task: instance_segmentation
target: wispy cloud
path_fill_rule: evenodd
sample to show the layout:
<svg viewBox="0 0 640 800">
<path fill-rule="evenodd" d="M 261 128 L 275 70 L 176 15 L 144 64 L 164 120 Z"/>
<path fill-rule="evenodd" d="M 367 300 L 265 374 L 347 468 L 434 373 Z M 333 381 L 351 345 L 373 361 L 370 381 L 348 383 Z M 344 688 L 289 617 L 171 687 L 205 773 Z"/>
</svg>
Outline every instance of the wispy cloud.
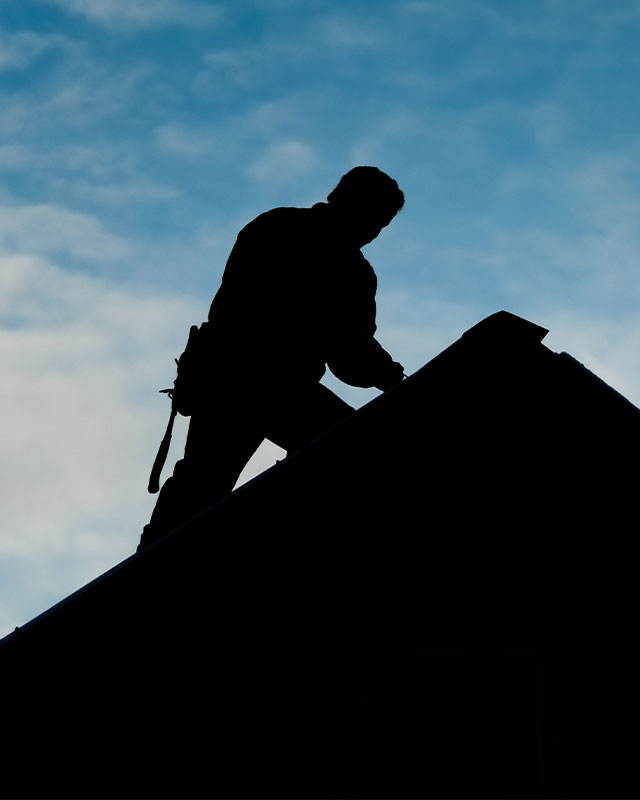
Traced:
<svg viewBox="0 0 640 800">
<path fill-rule="evenodd" d="M 314 148 L 305 142 L 293 140 L 273 142 L 265 151 L 248 169 L 250 176 L 262 181 L 287 182 L 298 178 L 314 169 L 318 162 L 318 158 Z"/>
<path fill-rule="evenodd" d="M 548 312 L 539 322 L 550 330 L 543 343 L 555 351 L 570 353 L 599 377 L 640 408 L 640 375 L 638 354 L 640 350 L 640 312 L 628 311 L 612 317 L 606 314 L 580 313 L 580 309 L 573 311 L 567 308 L 557 309 Z"/>
<path fill-rule="evenodd" d="M 211 150 L 213 143 L 212 138 L 203 131 L 190 128 L 178 122 L 171 121 L 160 126 L 155 132 L 155 142 L 162 148 L 182 156 L 191 157 L 201 157 Z"/>
<path fill-rule="evenodd" d="M 79 261 L 92 262 L 119 259 L 123 258 L 127 252 L 127 243 L 115 235 L 107 231 L 100 221 L 88 214 L 74 211 L 51 204 L 18 204 L 0 206 L 0 247 L 6 251 L 20 253 L 45 254 L 63 254 Z"/>
<path fill-rule="evenodd" d="M 19 144 L 5 144 L 0 146 L 0 169 L 5 170 L 21 170 L 31 164 L 33 153 L 29 147 Z"/>
<path fill-rule="evenodd" d="M 326 16 L 320 23 L 321 32 L 324 42 L 332 47 L 345 49 L 352 53 L 355 50 L 366 50 L 379 47 L 388 44 L 384 28 L 378 26 L 361 15 L 356 16 L 345 13 L 331 14 Z M 372 10 L 374 15 L 376 10 Z"/>
<path fill-rule="evenodd" d="M 406 13 L 418 15 L 432 15 L 442 13 L 444 9 L 441 0 L 406 0 L 406 2 L 402 3 L 402 10 Z"/>
<path fill-rule="evenodd" d="M 146 101 L 145 84 L 153 73 L 153 65 L 138 60 L 125 66 L 104 63 L 101 59 L 84 48 L 69 47 L 65 57 L 35 78 L 29 92 L 0 92 L 4 112 L 0 116 L 0 128 L 6 143 L 47 142 L 47 146 L 54 146 L 63 139 L 69 142 L 76 140 L 80 149 L 87 146 L 87 138 L 101 138 L 100 126 L 118 120 L 118 124 L 122 123 L 122 115 L 141 107 Z"/>
<path fill-rule="evenodd" d="M 154 501 L 144 493 L 149 464 L 166 423 L 167 403 L 155 390 L 169 384 L 189 325 L 203 318 L 238 230 L 254 215 L 276 205 L 307 205 L 326 196 L 344 170 L 358 163 L 375 163 L 398 179 L 408 198 L 402 214 L 366 252 L 380 276 L 379 333 L 382 342 L 412 372 L 481 318 L 503 307 L 550 328 L 550 347 L 567 350 L 633 400 L 640 403 L 637 266 L 640 260 L 637 104 L 632 103 L 638 78 L 637 37 L 640 14 L 628 0 L 541 0 L 536 4 L 481 0 L 355 0 L 340 7 L 330 2 L 158 0 L 2 0 L 14 13 L 0 36 L 1 93 L 0 140 L 0 345 L 3 413 L 10 422 L 3 467 L 7 482 L 2 499 L 5 565 L 32 592 L 62 595 L 129 553 Z M 336 384 L 336 389 L 357 406 L 368 395 Z M 0 585 L 17 593 L 20 584 L 0 578 Z M 28 21 L 32 31 L 7 30 Z"/>
<path fill-rule="evenodd" d="M 168 416 L 169 404 L 157 390 L 170 384 L 176 374 L 172 358 L 180 353 L 189 327 L 201 314 L 200 300 L 188 296 L 146 293 L 58 267 L 46 258 L 0 253 L 0 366 L 5 379 L 0 384 L 0 406 L 6 421 L 0 458 L 1 487 L 0 572 L 9 568 L 12 576 L 0 581 L 0 637 L 132 553 L 156 499 L 145 492 L 149 471 Z M 248 480 L 283 456 L 283 451 L 267 443 L 242 473 L 242 481 Z M 188 420 L 179 417 L 165 478 L 183 448 Z M 26 586 L 29 590 L 14 597 L 16 585 Z"/>
<path fill-rule="evenodd" d="M 12 376 L 0 384 L 0 401 L 4 418 L 10 421 L 3 433 L 0 470 L 3 475 L 0 554 L 11 561 L 13 570 L 51 575 L 21 614 L 34 614 L 132 552 L 142 526 L 146 523 L 154 500 L 144 492 L 148 473 L 168 412 L 167 402 L 156 391 L 174 379 L 173 356 L 180 352 L 186 329 L 197 318 L 196 303 L 191 297 L 144 293 L 120 287 L 104 280 L 61 269 L 45 258 L 0 253 L 0 362 L 3 374 Z M 76 565 L 65 580 L 53 579 L 61 554 L 67 554 Z M 47 594 L 47 586 L 55 585 L 56 597 Z M 175 447 L 180 449 L 180 425 Z M 23 615 L 12 624 L 26 621 Z"/>
<path fill-rule="evenodd" d="M 132 27 L 141 28 L 175 25 L 187 27 L 195 27 L 217 25 L 220 21 L 224 12 L 220 5 L 202 0 L 152 0 L 152 2 L 130 2 L 130 0 L 40 0 L 57 6 L 68 12 L 81 15 L 93 22 L 112 28 Z"/>
<path fill-rule="evenodd" d="M 230 76 L 235 83 L 242 85 L 248 85 L 255 77 L 258 68 L 256 62 L 264 60 L 262 52 L 251 51 L 247 49 L 233 48 L 222 48 L 215 50 L 208 50 L 203 57 L 204 64 L 216 71 L 220 72 L 226 77 Z"/>
<path fill-rule="evenodd" d="M 5 30 L 0 29 L 0 71 L 11 69 L 18 69 L 26 67 L 42 54 L 52 48 L 67 45 L 68 39 L 60 35 L 44 35 L 29 31 L 11 33 Z"/>
</svg>

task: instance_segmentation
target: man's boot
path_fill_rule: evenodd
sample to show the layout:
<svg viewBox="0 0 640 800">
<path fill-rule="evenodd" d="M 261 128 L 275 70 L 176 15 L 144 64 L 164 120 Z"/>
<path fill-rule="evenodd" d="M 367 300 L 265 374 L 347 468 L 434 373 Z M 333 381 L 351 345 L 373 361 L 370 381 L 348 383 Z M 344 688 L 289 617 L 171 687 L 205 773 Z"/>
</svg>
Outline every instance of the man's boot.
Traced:
<svg viewBox="0 0 640 800">
<path fill-rule="evenodd" d="M 145 547 L 161 538 L 176 527 L 188 517 L 190 486 L 185 474 L 184 461 L 180 460 L 176 463 L 173 474 L 164 484 L 161 489 L 149 523 L 144 528 L 137 549 L 137 553 Z"/>
</svg>

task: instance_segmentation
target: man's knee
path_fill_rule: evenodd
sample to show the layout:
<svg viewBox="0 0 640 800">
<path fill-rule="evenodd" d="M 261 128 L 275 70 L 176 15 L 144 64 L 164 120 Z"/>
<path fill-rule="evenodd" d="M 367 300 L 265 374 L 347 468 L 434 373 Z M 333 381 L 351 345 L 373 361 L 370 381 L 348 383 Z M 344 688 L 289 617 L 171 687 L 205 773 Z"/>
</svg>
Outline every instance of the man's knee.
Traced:
<svg viewBox="0 0 640 800">
<path fill-rule="evenodd" d="M 272 417 L 267 436 L 274 443 L 290 452 L 304 445 L 354 413 L 356 410 L 320 383 L 316 385 L 293 389 L 289 393 L 281 395 L 274 407 Z"/>
</svg>

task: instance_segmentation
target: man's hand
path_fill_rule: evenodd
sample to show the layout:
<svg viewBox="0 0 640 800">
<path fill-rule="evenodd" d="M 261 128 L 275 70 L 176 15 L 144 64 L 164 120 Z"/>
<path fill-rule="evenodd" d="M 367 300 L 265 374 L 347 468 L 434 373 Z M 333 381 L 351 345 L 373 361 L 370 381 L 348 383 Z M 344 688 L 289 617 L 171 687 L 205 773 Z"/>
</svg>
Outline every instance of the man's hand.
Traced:
<svg viewBox="0 0 640 800">
<path fill-rule="evenodd" d="M 375 387 L 382 391 L 387 391 L 401 382 L 404 377 L 404 368 L 399 362 L 391 361 L 383 375 L 379 378 L 375 385 Z"/>
</svg>

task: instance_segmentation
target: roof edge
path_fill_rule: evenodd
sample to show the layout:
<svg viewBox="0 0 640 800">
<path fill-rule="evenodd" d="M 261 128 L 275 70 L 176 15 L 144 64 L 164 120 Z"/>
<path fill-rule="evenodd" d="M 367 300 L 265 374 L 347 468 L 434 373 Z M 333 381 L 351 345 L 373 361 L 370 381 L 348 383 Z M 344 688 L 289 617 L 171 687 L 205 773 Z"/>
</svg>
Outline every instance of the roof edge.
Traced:
<svg viewBox="0 0 640 800">
<path fill-rule="evenodd" d="M 549 332 L 549 330 L 505 310 L 501 310 L 485 318 L 464 333 L 461 338 L 483 336 L 481 338 L 500 339 L 506 343 L 529 344 L 539 344 Z"/>
</svg>

